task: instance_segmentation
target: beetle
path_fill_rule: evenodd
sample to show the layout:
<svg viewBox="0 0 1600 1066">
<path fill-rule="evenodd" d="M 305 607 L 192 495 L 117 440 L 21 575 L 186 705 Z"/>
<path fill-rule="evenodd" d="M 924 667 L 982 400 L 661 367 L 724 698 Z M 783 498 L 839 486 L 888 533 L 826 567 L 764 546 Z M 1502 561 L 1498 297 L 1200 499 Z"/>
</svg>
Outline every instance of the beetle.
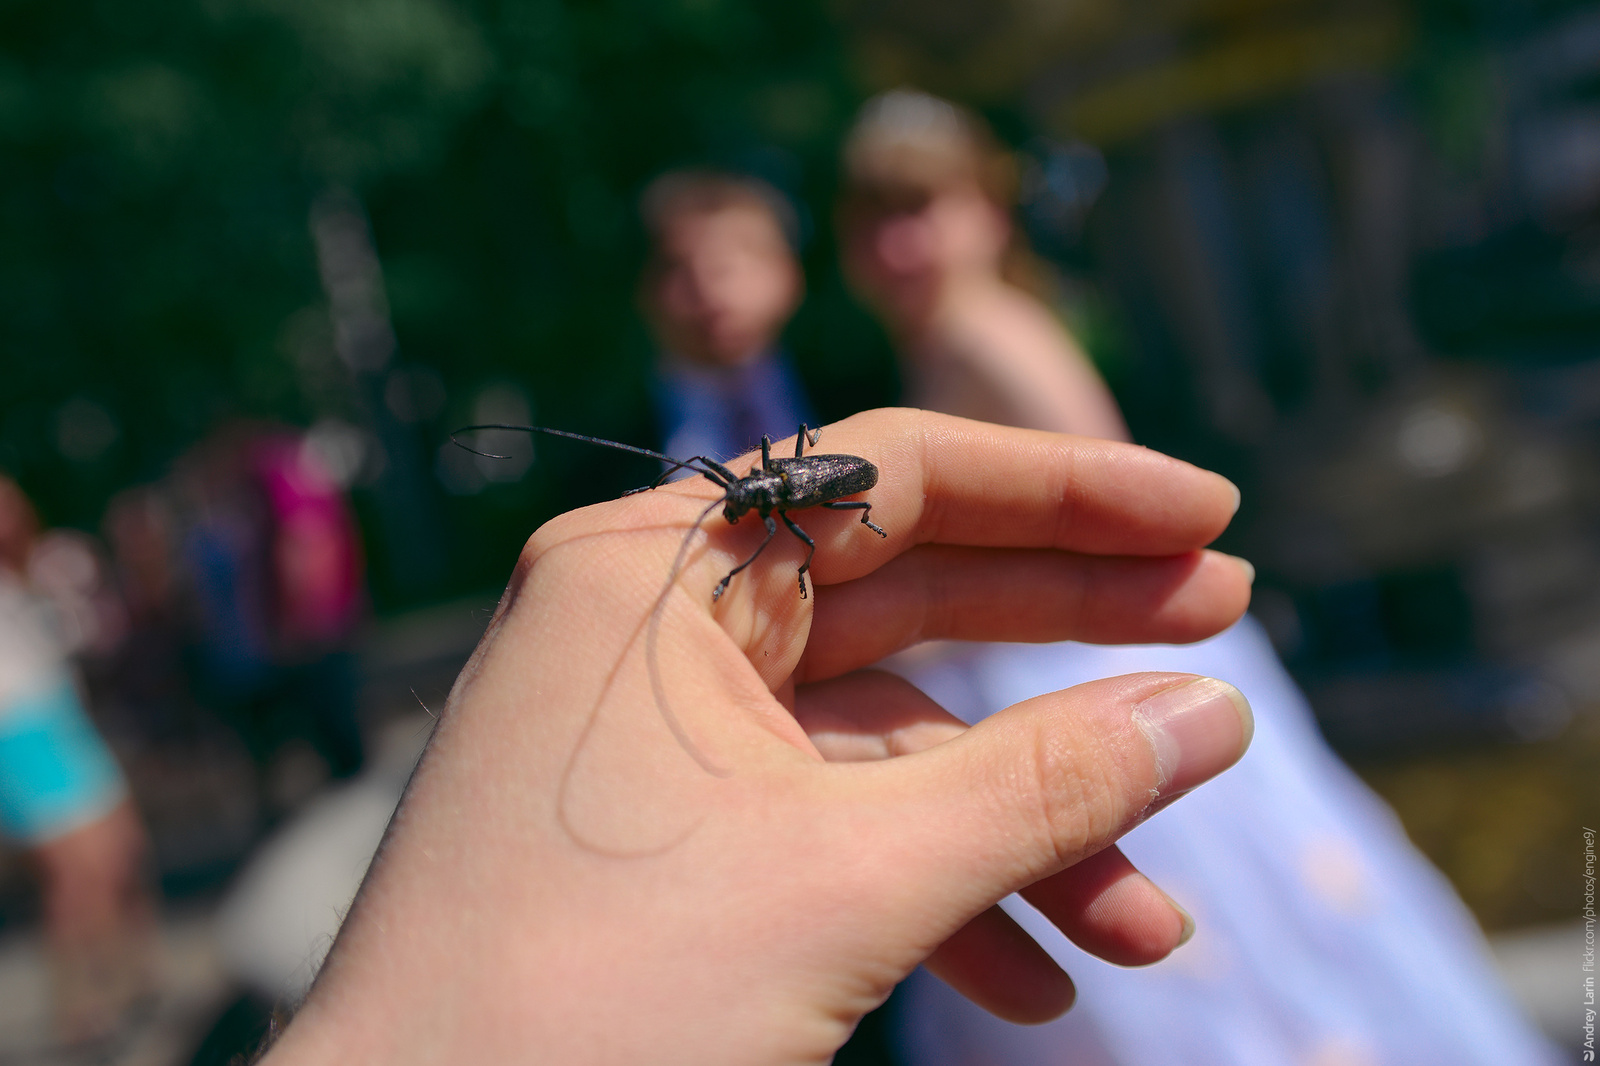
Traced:
<svg viewBox="0 0 1600 1066">
<path fill-rule="evenodd" d="M 627 495 L 658 488 L 677 468 L 695 471 L 725 491 L 721 502 L 724 518 L 733 525 L 752 510 L 763 519 L 768 535 L 752 555 L 729 572 L 714 589 L 711 599 L 718 600 L 733 578 L 755 561 L 778 533 L 774 514 L 809 549 L 796 574 L 801 598 L 808 597 L 805 578 L 817 548 L 814 541 L 789 516 L 787 512 L 820 506 L 836 510 L 861 510 L 860 523 L 885 538 L 885 530 L 870 520 L 871 502 L 842 499 L 874 488 L 878 479 L 878 468 L 863 457 L 841 454 L 803 454 L 807 444 L 815 447 L 822 431 L 800 424 L 794 458 L 772 457 L 770 436 L 761 438 L 761 463 L 741 478 L 723 464 L 704 455 L 682 460 L 640 447 L 548 427 L 501 424 L 481 424 L 460 428 L 450 435 L 452 442 L 480 456 L 505 458 L 476 450 L 458 440 L 458 435 L 486 429 L 536 433 L 572 439 L 650 457 L 670 466 L 653 484 L 632 490 Z"/>
</svg>

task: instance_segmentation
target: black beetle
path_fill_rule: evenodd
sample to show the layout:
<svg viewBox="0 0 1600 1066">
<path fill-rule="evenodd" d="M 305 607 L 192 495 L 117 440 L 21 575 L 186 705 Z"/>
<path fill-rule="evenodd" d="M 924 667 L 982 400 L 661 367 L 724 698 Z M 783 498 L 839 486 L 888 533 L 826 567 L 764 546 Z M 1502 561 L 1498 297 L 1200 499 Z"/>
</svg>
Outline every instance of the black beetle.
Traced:
<svg viewBox="0 0 1600 1066">
<path fill-rule="evenodd" d="M 864 501 L 847 501 L 842 498 L 874 488 L 879 476 L 876 466 L 862 457 L 839 454 L 803 455 L 807 443 L 815 447 L 821 431 L 800 425 L 794 458 L 772 458 L 770 436 L 761 437 L 761 464 L 741 479 L 722 463 L 702 455 L 683 460 L 632 445 L 546 427 L 499 424 L 465 426 L 451 434 L 451 441 L 471 452 L 493 458 L 505 458 L 469 447 L 456 439 L 459 434 L 483 430 L 502 430 L 537 433 L 572 439 L 655 458 L 671 467 L 654 484 L 630 491 L 627 495 L 660 487 L 675 469 L 694 470 L 724 490 L 723 515 L 731 525 L 752 510 L 765 522 L 767 537 L 749 558 L 729 572 L 714 589 L 712 599 L 717 601 L 734 576 L 751 565 L 777 534 L 774 513 L 809 550 L 797 573 L 801 598 L 808 596 L 804 577 L 815 553 L 815 542 L 787 516 L 788 511 L 820 506 L 838 510 L 861 510 L 861 523 L 884 538 L 887 532 L 870 520 L 871 503 Z"/>
</svg>

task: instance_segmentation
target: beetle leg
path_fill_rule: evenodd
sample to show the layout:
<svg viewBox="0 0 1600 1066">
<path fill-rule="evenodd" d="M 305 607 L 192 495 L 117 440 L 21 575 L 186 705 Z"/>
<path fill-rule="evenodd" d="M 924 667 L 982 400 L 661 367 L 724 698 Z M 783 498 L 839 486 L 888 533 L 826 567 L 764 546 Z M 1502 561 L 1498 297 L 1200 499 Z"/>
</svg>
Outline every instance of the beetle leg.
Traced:
<svg viewBox="0 0 1600 1066">
<path fill-rule="evenodd" d="M 799 458 L 803 457 L 803 450 L 807 443 L 813 447 L 817 444 L 821 432 L 820 428 L 813 431 L 807 424 L 801 423 L 798 430 L 795 457 Z"/>
<path fill-rule="evenodd" d="M 814 541 L 796 524 L 789 518 L 786 512 L 779 512 L 779 516 L 791 532 L 808 546 L 808 553 L 805 560 L 799 568 L 797 575 L 802 599 L 807 598 L 807 591 L 804 576 L 811 564 L 816 548 Z"/>
<path fill-rule="evenodd" d="M 751 565 L 777 534 L 777 523 L 769 516 L 765 516 L 764 520 L 767 530 L 767 536 L 753 554 L 747 560 L 730 571 L 721 581 L 714 590 L 712 596 L 713 602 L 717 601 L 728 586 L 734 576 Z"/>
<path fill-rule="evenodd" d="M 872 505 L 866 501 L 828 501 L 820 505 L 824 507 L 837 510 L 862 510 L 860 522 L 882 537 L 886 537 L 886 532 L 879 526 L 871 521 L 869 517 Z"/>
<path fill-rule="evenodd" d="M 677 468 L 673 468 L 666 471 L 651 484 L 628 490 L 623 495 L 624 497 L 652 490 L 657 488 L 664 484 L 671 475 L 678 472 Z"/>
</svg>

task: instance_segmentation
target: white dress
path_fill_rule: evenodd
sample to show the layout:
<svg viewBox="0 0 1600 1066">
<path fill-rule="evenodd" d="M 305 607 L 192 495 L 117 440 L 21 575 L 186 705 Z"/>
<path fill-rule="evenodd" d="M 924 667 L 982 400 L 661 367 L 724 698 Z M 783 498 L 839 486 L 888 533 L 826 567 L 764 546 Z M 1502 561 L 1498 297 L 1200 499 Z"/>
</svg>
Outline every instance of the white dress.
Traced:
<svg viewBox="0 0 1600 1066">
<path fill-rule="evenodd" d="M 1499 984 L 1478 929 L 1443 877 L 1412 848 L 1391 811 L 1334 756 L 1317 731 L 1308 706 L 1258 625 L 1249 617 L 1217 637 L 1189 646 L 957 645 L 935 660 L 892 665 L 948 709 L 969 722 L 1027 698 L 1094 679 L 1146 670 L 1194 672 L 1227 680 L 1248 696 L 1257 718 L 1253 745 L 1238 765 L 1130 832 L 1120 843 L 1129 858 L 1194 915 L 1198 930 L 1192 940 L 1162 963 L 1136 970 L 1107 964 L 1075 948 L 1037 912 L 1015 897 L 1003 905 L 1070 972 L 1080 992 L 1075 1009 L 1051 1024 L 1026 1028 L 997 1020 L 921 970 L 903 988 L 897 1035 L 905 1066 L 1146 1066 L 1538 1066 L 1556 1061 L 1554 1052 L 1519 1014 Z"/>
</svg>

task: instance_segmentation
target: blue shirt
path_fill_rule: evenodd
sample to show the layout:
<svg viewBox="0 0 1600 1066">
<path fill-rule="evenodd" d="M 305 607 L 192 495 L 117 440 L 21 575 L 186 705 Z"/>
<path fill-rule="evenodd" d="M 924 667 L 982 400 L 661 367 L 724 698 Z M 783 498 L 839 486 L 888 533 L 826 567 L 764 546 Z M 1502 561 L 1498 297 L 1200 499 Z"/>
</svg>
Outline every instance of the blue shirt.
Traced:
<svg viewBox="0 0 1600 1066">
<path fill-rule="evenodd" d="M 769 350 L 746 364 L 730 368 L 701 366 L 668 356 L 660 361 L 652 391 L 663 438 L 662 451 L 677 458 L 704 457 L 725 461 L 758 447 L 763 434 L 778 438 L 789 436 L 812 417 L 799 382 L 787 358 L 778 350 Z"/>
</svg>

